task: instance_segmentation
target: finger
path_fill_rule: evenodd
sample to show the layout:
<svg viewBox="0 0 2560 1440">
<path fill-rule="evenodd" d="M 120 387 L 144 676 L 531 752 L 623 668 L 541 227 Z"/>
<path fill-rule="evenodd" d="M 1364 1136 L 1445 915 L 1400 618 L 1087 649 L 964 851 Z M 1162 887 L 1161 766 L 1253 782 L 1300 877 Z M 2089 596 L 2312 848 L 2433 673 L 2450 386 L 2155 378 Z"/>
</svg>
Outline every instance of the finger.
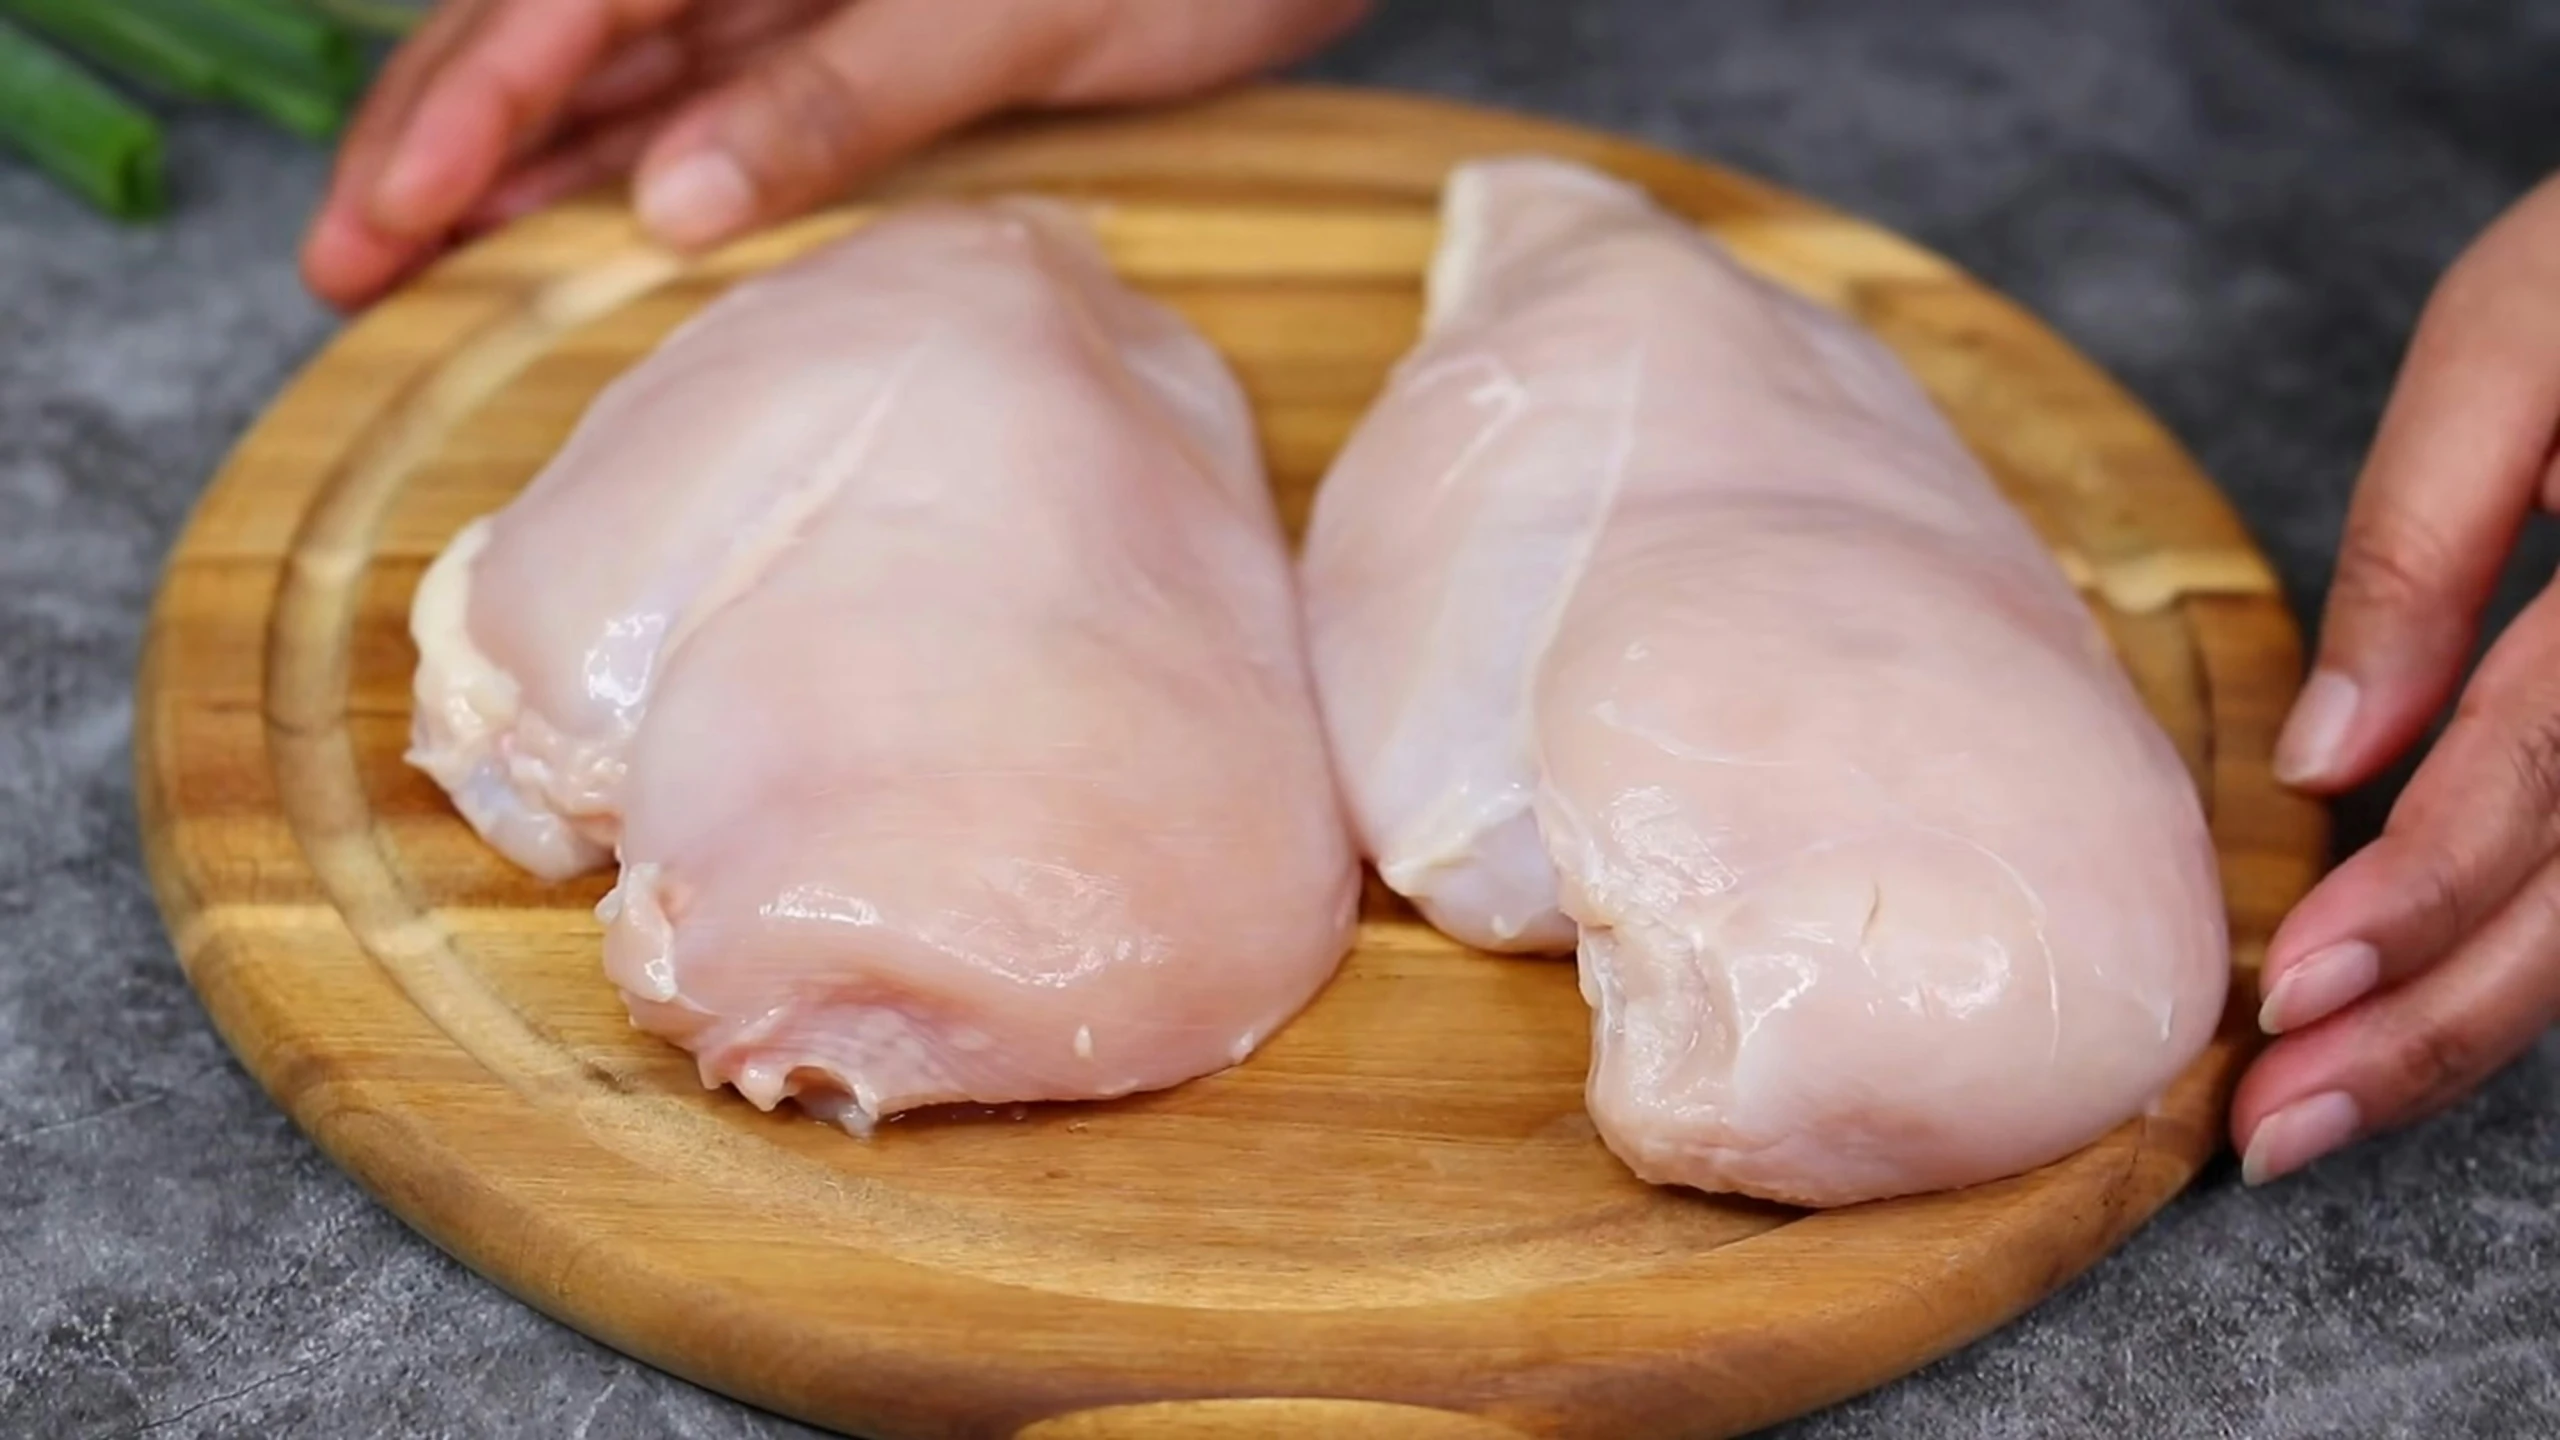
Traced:
<svg viewBox="0 0 2560 1440">
<path fill-rule="evenodd" d="M 2403 987 L 2375 996 L 2310 1030 L 2279 1040 L 2256 1060 L 2236 1094 L 2231 1122 L 2248 1184 L 2261 1184 L 2294 1171 L 2356 1139 L 2413 1122 L 2453 1104 L 2530 1047 L 2560 1016 L 2560 861 L 2545 866 L 2492 921 L 2442 964 Z"/>
<path fill-rule="evenodd" d="M 727 81 L 792 39 L 796 28 L 840 0 L 739 0 L 693 12 L 675 31 L 653 32 L 633 41 L 573 95 L 563 111 L 564 129 L 507 172 L 455 227 L 459 238 L 474 238 L 565 197 L 627 177 L 689 88 Z"/>
<path fill-rule="evenodd" d="M 578 85 L 623 44 L 672 20 L 688 0 L 547 0 L 496 7 L 436 75 L 405 122 L 366 199 L 365 219 L 384 234 L 417 239 L 441 234 L 482 198 L 509 160 L 553 125 Z"/>
<path fill-rule="evenodd" d="M 2261 1025 L 2272 1034 L 2301 1029 L 2378 988 L 2398 983 L 2439 960 L 2510 900 L 2538 866 L 2560 846 L 2560 586 L 2538 596 L 2489 650 L 2455 717 L 2396 803 L 2383 834 L 2327 877 L 2296 906 L 2269 944 Z"/>
<path fill-rule="evenodd" d="M 347 211 L 329 210 L 318 216 L 304 241 L 300 263 L 305 284 L 326 303 L 347 311 L 368 304 L 431 261 L 442 247 L 380 236 Z"/>
<path fill-rule="evenodd" d="M 499 0 L 446 0 L 434 8 L 419 28 L 393 51 L 364 95 L 348 125 L 333 162 L 332 181 L 334 188 L 353 190 L 368 189 L 421 96 L 453 55 L 467 44 Z"/>
<path fill-rule="evenodd" d="M 462 220 L 458 228 L 465 238 L 480 235 L 571 195 L 601 186 L 627 176 L 664 120 L 664 111 L 640 113 L 576 135 L 538 160 L 509 174 Z"/>
<path fill-rule="evenodd" d="M 629 176 L 649 144 L 681 102 L 678 96 L 661 95 L 654 104 L 645 98 L 651 87 L 628 75 L 616 85 L 599 85 L 595 108 L 604 112 L 509 171 L 456 227 L 460 238 L 476 237 L 563 198 Z M 682 60 L 678 82 L 669 90 L 727 81 L 796 38 L 792 28 L 838 0 L 741 0 L 696 13 L 676 36 L 647 35 L 625 51 L 664 40 Z M 604 96 L 618 90 L 627 104 L 616 110 Z"/>
<path fill-rule="evenodd" d="M 641 218 L 663 241 L 684 249 L 712 245 L 759 224 L 803 212 L 917 145 L 978 116 L 1013 104 L 1027 91 L 1032 70 L 1051 64 L 1092 7 L 1054 4 L 1051 0 L 983 0 L 958 21 L 943 0 L 861 0 L 796 44 L 788 45 L 678 116 L 640 164 L 636 201 Z"/>
<path fill-rule="evenodd" d="M 333 161 L 331 181 L 305 236 L 300 260 L 305 284 L 326 302 L 347 309 L 372 300 L 398 275 L 422 261 L 429 248 L 423 241 L 380 234 L 365 220 L 365 199 L 419 95 L 453 52 L 467 41 L 494 0 L 445 0 L 392 55 L 358 107 Z"/>
<path fill-rule="evenodd" d="M 2351 506 L 2323 628 L 2319 659 L 2278 744 L 2275 768 L 2286 783 L 2328 792 L 2363 782 L 2411 745 L 2450 695 L 2490 594 L 2547 467 L 2560 414 L 2560 180 L 2554 180 L 2508 211 L 2446 275 L 2425 309 Z"/>
<path fill-rule="evenodd" d="M 697 249 L 814 207 L 913 149 L 964 124 L 1020 105 L 1125 101 L 1170 96 L 1224 81 L 1287 56 L 1363 8 L 1346 0 L 1229 0 L 1216 6 L 1181 0 L 1064 4 L 1054 0 L 980 0 L 961 20 L 944 0 L 862 0 L 814 32 L 806 44 L 786 47 L 676 120 L 639 165 L 638 206 L 643 220 L 669 245 Z"/>
</svg>

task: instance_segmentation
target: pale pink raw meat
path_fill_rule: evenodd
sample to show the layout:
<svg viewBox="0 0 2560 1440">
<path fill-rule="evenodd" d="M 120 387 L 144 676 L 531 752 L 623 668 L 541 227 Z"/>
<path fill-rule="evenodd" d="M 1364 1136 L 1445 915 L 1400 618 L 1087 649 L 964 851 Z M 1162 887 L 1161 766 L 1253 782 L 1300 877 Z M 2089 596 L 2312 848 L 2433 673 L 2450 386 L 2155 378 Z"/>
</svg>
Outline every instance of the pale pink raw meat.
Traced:
<svg viewBox="0 0 2560 1440">
<path fill-rule="evenodd" d="M 1164 1087 L 1238 1063 L 1306 1003 L 1348 951 L 1358 862 L 1333 790 L 1305 661 L 1293 577 L 1244 398 L 1218 355 L 1174 313 L 1122 286 L 1072 214 L 1030 201 L 913 207 L 718 299 L 604 393 L 525 494 L 460 537 L 423 584 L 412 619 L 421 650 L 415 755 L 489 841 L 539 874 L 564 876 L 619 852 L 621 879 L 605 903 L 605 965 L 640 1025 L 693 1051 L 704 1077 L 769 1108 L 789 1096 L 854 1128 L 922 1104 L 1086 1099 Z"/>
<path fill-rule="evenodd" d="M 1833 313 L 1759 279 L 1632 187 L 1561 162 L 1520 157 L 1461 166 L 1449 185 L 1424 337 L 1320 491 L 1302 568 L 1319 684 L 1346 793 L 1380 870 L 1457 937 L 1535 950 L 1576 946 L 1595 1042 L 1586 1100 L 1604 1141 L 1645 1179 L 1823 1206 L 1988 1181 L 2056 1159 L 2144 1110 L 2207 1043 L 2223 1007 L 2229 958 L 2215 857 L 2194 785 L 2055 563 L 1889 350 Z"/>
</svg>

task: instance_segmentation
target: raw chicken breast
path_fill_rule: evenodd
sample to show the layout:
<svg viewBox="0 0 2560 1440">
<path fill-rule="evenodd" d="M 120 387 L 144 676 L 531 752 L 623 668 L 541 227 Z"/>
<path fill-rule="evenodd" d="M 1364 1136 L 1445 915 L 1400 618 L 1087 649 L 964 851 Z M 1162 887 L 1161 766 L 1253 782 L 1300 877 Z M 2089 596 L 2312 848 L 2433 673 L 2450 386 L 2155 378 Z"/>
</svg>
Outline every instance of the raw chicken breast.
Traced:
<svg viewBox="0 0 2560 1440">
<path fill-rule="evenodd" d="M 725 295 L 600 396 L 563 450 L 516 502 L 461 535 L 420 589 L 416 756 L 490 842 L 539 874 L 565 875 L 618 850 L 621 879 L 604 904 L 606 966 L 640 1025 L 693 1051 L 706 1085 L 732 1084 L 762 1108 L 791 1097 L 856 1129 L 910 1106 L 1106 1097 L 1174 1084 L 1239 1062 L 1313 996 L 1349 948 L 1359 870 L 1322 747 L 1287 553 L 1243 397 L 1215 351 L 1171 312 L 1121 286 L 1069 213 L 1026 202 L 913 208 Z"/>
<path fill-rule="evenodd" d="M 1518 158 L 1464 166 L 1448 186 L 1425 337 L 1320 493 L 1303 566 L 1321 691 L 1345 787 L 1380 868 L 1461 939 L 1549 936 L 1548 905 L 1572 923 L 1595 1036 L 1587 1103 L 1606 1144 L 1646 1180 L 1831 1206 L 1990 1180 L 2058 1159 L 2146 1108 L 2208 1041 L 2223 1007 L 2229 957 L 2214 854 L 2194 786 L 2056 565 L 1889 350 L 1836 315 L 1751 276 L 1710 241 L 1619 182 L 1556 162 Z"/>
</svg>

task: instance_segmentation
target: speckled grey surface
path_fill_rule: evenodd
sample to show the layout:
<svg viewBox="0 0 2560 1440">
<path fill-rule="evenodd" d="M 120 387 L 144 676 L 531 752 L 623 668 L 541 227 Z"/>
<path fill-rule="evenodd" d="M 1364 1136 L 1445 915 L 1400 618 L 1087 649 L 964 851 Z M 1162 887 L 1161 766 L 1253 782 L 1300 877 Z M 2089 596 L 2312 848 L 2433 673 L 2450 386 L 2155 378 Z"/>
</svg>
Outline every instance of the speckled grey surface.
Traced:
<svg viewBox="0 0 2560 1440">
<path fill-rule="evenodd" d="M 157 560 L 225 446 L 331 325 L 296 288 L 287 256 L 324 159 L 245 125 L 197 115 L 177 127 L 181 218 L 155 232 L 116 232 L 0 164 L 0 1436 L 776 1436 L 808 1433 L 628 1362 L 512 1302 L 406 1231 L 314 1152 L 227 1057 L 171 961 L 140 871 L 128 778 L 128 678 Z M 2324 580 L 2348 485 L 2408 327 L 2433 276 L 2471 233 L 2560 157 L 2560 9 L 2536 0 L 1717 0 L 1388 0 L 1384 17 L 1316 70 L 1522 106 L 1628 130 L 1754 169 L 1915 235 L 2027 302 L 2144 395 L 2235 495 L 2308 614 Z M 2252 1195 L 2222 1167 L 2085 1280 L 2003 1333 L 1903 1383 L 1787 1428 L 1787 1437 L 2560 1436 L 2560 1046 L 2549 1043 L 2457 1112 Z M 2506 603 L 2550 573 L 2554 549 L 2540 536 Z M 2373 824 L 2381 793 L 2346 808 L 2350 836 Z"/>
</svg>

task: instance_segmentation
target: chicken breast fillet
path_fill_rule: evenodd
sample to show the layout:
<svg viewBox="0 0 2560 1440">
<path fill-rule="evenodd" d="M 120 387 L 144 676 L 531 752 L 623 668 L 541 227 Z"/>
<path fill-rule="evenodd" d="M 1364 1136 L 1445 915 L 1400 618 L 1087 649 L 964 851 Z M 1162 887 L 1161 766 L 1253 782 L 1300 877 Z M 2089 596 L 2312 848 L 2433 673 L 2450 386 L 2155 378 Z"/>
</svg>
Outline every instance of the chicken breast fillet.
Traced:
<svg viewBox="0 0 2560 1440">
<path fill-rule="evenodd" d="M 563 876 L 619 853 L 620 881 L 604 904 L 606 965 L 638 1024 L 694 1052 L 706 1085 L 729 1084 L 766 1109 L 789 1096 L 856 1129 L 910 1106 L 1097 1098 L 1170 1085 L 1238 1063 L 1306 1003 L 1348 951 L 1359 872 L 1322 746 L 1287 553 L 1243 396 L 1215 351 L 1172 312 L 1120 285 L 1071 214 L 1029 202 L 914 207 L 722 297 L 599 397 L 559 455 L 514 503 L 461 534 L 423 582 L 412 620 L 420 651 L 414 755 L 488 841 L 537 874 Z"/>
<path fill-rule="evenodd" d="M 1320 490 L 1303 566 L 1320 694 L 1357 826 L 1384 876 L 1460 939 L 1530 950 L 1575 946 L 1595 1030 L 1587 1103 L 1605 1143 L 1646 1180 L 1831 1206 L 1990 1180 L 2058 1159 L 2147 1107 L 2211 1037 L 2228 986 L 2228 948 L 2214 852 L 2194 786 L 2058 567 L 1890 351 L 1840 317 L 1761 280 L 1628 185 L 1558 161 L 1502 158 L 1461 167 L 1448 186 L 1424 337 Z"/>
</svg>

